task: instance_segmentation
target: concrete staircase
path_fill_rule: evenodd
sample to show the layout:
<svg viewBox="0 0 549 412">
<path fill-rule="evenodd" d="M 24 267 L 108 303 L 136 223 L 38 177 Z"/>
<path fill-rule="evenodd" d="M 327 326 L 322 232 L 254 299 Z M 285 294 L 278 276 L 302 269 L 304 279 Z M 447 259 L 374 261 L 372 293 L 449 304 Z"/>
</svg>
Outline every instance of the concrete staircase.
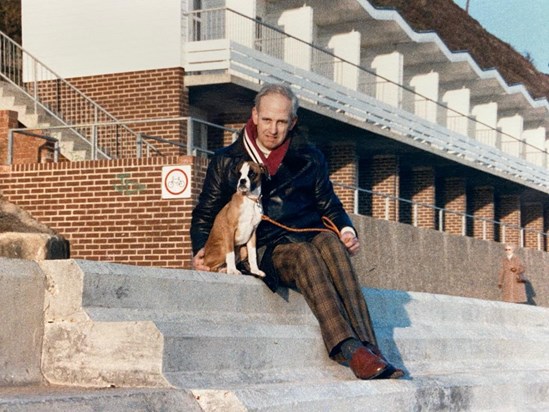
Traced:
<svg viewBox="0 0 549 412">
<path fill-rule="evenodd" d="M 316 321 L 299 293 L 285 288 L 274 294 L 255 278 L 189 271 L 151 268 L 77 260 L 25 262 L 44 277 L 44 333 L 40 363 L 41 373 L 51 386 L 7 387 L 0 389 L 0 411 L 82 411 L 86 410 L 119 411 L 151 410 L 158 411 L 433 411 L 546 411 L 549 406 L 549 309 L 536 307 L 448 296 L 364 288 L 381 349 L 390 360 L 407 371 L 406 379 L 391 381 L 362 381 L 355 379 L 350 370 L 333 362 L 327 357 Z M 0 259 L 0 268 L 14 264 L 10 259 Z M 0 276 L 15 273 L 13 269 L 0 271 Z M 25 267 L 18 261 L 19 272 Z"/>
<path fill-rule="evenodd" d="M 18 115 L 19 122 L 32 131 L 32 129 L 45 129 L 49 127 L 64 126 L 64 124 L 58 119 L 39 106 L 35 111 L 35 106 L 32 99 L 16 87 L 4 81 L 0 81 L 0 109 L 16 111 Z M 45 133 L 49 136 L 55 138 L 59 141 L 61 154 L 69 160 L 74 161 L 90 159 L 91 155 L 91 147 L 90 143 L 72 129 L 66 128 L 62 129 L 51 129 Z"/>
</svg>

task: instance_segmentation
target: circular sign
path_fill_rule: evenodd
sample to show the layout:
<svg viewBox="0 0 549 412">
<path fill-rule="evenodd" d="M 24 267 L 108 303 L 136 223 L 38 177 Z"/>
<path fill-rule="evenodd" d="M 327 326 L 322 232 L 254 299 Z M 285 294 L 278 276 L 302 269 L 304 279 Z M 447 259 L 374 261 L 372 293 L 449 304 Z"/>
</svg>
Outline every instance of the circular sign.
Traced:
<svg viewBox="0 0 549 412">
<path fill-rule="evenodd" d="M 178 168 L 174 168 L 168 172 L 164 181 L 165 189 L 171 194 L 176 196 L 182 194 L 187 188 L 189 181 L 187 174 L 184 170 Z"/>
</svg>

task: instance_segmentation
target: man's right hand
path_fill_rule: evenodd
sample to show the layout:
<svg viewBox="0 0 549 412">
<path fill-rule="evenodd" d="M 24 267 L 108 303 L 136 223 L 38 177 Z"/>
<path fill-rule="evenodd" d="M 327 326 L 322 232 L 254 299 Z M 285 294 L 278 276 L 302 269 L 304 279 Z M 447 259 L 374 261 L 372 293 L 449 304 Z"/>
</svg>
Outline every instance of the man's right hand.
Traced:
<svg viewBox="0 0 549 412">
<path fill-rule="evenodd" d="M 204 260 L 205 252 L 204 248 L 201 248 L 192 259 L 193 269 L 203 271 L 210 271 L 209 267 L 204 265 Z"/>
</svg>

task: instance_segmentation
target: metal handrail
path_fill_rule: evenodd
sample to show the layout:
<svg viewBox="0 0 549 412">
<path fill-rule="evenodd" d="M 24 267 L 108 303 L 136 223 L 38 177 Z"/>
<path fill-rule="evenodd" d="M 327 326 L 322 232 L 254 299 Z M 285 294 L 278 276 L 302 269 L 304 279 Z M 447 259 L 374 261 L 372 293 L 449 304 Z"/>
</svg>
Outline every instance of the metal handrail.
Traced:
<svg viewBox="0 0 549 412">
<path fill-rule="evenodd" d="M 189 23 L 187 26 L 189 30 L 188 37 L 189 41 L 199 41 L 202 39 L 194 40 L 200 37 L 193 32 L 197 26 L 196 24 L 189 24 L 202 19 L 204 14 L 213 13 L 218 13 L 222 14 L 231 13 L 255 24 L 279 34 L 282 38 L 291 39 L 310 48 L 311 49 L 331 58 L 336 59 L 338 63 L 346 64 L 385 82 L 393 85 L 405 92 L 410 93 L 447 111 L 453 113 L 458 117 L 475 123 L 495 133 L 499 140 L 502 136 L 506 136 L 521 145 L 521 153 L 518 157 L 523 158 L 526 151 L 525 147 L 531 147 L 534 151 L 544 155 L 543 164 L 547 169 L 548 163 L 548 150 L 536 146 L 520 138 L 508 134 L 502 131 L 476 119 L 475 117 L 464 114 L 439 101 L 430 98 L 419 93 L 412 89 L 390 79 L 380 75 L 369 69 L 351 62 L 338 56 L 330 51 L 320 46 L 305 41 L 285 32 L 277 27 L 250 17 L 237 11 L 227 8 L 220 7 L 214 8 L 190 11 L 182 14 L 188 17 Z M 223 28 L 215 27 L 211 36 L 207 35 L 205 36 L 207 40 L 211 40 L 223 38 L 227 38 L 224 20 L 219 19 L 223 24 Z M 262 47 L 262 43 L 266 38 L 264 36 L 260 38 L 255 38 L 255 47 L 263 53 L 269 55 L 267 47 Z M 315 72 L 317 73 L 323 76 L 322 71 Z M 195 18 L 196 15 L 200 15 L 199 19 Z M 314 65 L 311 68 L 314 73 Z M 272 41 L 274 39 L 270 38 L 268 40 Z M 256 33 L 260 31 L 256 29 Z"/>
<path fill-rule="evenodd" d="M 531 229 L 482 217 L 478 217 L 459 211 L 444 208 L 426 203 L 414 201 L 389 194 L 348 185 L 334 181 L 334 185 L 345 189 L 352 190 L 355 194 L 353 213 L 359 214 L 359 197 L 360 193 L 364 193 L 385 198 L 388 201 L 409 203 L 413 208 L 420 207 L 425 207 L 430 208 L 439 213 L 439 225 L 438 230 L 444 232 L 444 228 L 442 224 L 443 220 L 440 214 L 452 214 L 460 216 L 465 220 L 470 219 L 477 221 L 481 221 L 483 225 L 489 224 L 500 225 L 503 229 L 503 236 L 505 236 L 505 230 L 510 229 L 519 230 L 521 234 L 520 239 L 523 247 L 524 234 L 529 232 L 534 233 L 538 236 L 538 250 L 542 250 L 542 243 L 541 239 L 549 237 L 547 234 Z M 157 123 L 179 121 L 187 121 L 189 125 L 188 139 L 186 144 L 179 143 L 161 137 L 148 135 L 149 134 L 139 133 L 135 141 L 136 147 L 136 152 L 140 158 L 143 151 L 142 144 L 148 139 L 162 143 L 187 149 L 187 155 L 191 156 L 195 156 L 199 153 L 204 153 L 208 155 L 213 154 L 213 151 L 203 148 L 194 145 L 194 138 L 192 130 L 192 123 L 194 122 L 222 130 L 230 132 L 234 134 L 238 129 L 218 125 L 214 123 L 191 117 L 177 117 L 173 118 L 162 118 L 133 120 L 125 121 L 129 124 Z M 77 127 L 94 127 L 111 126 L 119 123 L 108 122 L 99 124 L 84 124 L 74 125 Z M 25 129 L 9 129 L 9 135 L 12 136 L 16 133 L 23 133 L 35 136 L 37 133 L 30 133 Z M 13 145 L 10 138 L 10 142 L 8 146 L 8 159 L 11 159 L 11 152 Z M 386 219 L 389 220 L 388 206 L 386 201 Z M 57 126 L 59 127 L 47 128 L 46 130 L 63 128 L 68 126 Z M 412 225 L 417 226 L 417 222 L 414 218 Z M 55 138 L 47 137 L 47 140 L 53 141 Z M 485 232 L 485 227 L 483 238 L 486 239 Z M 36 136 L 44 138 L 41 134 Z M 11 164 L 10 160 L 7 164 Z"/>
<path fill-rule="evenodd" d="M 433 228 L 444 233 L 443 214 L 450 214 L 462 217 L 463 224 L 462 229 L 462 235 L 465 236 L 466 223 L 467 219 L 474 221 L 480 221 L 483 225 L 483 240 L 487 240 L 485 224 L 491 224 L 502 227 L 504 237 L 506 229 L 511 229 L 520 231 L 520 246 L 524 247 L 524 233 L 534 233 L 538 238 L 538 250 L 543 250 L 541 239 L 545 238 L 549 242 L 549 236 L 547 233 L 538 231 L 534 229 L 528 228 L 518 225 L 503 222 L 483 217 L 479 217 L 460 211 L 444 208 L 434 205 L 403 198 L 386 193 L 374 191 L 344 184 L 339 182 L 333 181 L 333 185 L 354 191 L 355 195 L 354 207 L 353 214 L 359 214 L 359 205 L 358 196 L 360 192 L 373 196 L 379 196 L 391 202 L 401 202 L 410 204 L 412 208 L 423 207 L 429 208 L 438 213 L 439 217 L 438 222 L 438 228 Z M 385 220 L 389 220 L 388 214 L 389 202 L 385 202 Z M 412 225 L 417 227 L 417 220 L 412 218 Z M 411 216 L 414 218 L 414 211 Z"/>
<path fill-rule="evenodd" d="M 53 148 L 54 156 L 54 162 L 57 163 L 59 158 L 60 149 L 59 140 L 50 136 L 43 135 L 26 130 L 20 130 L 10 129 L 8 132 L 8 139 L 7 160 L 7 164 L 11 165 L 13 161 L 14 137 L 14 132 L 18 132 L 20 134 L 41 139 L 54 144 L 54 150 Z"/>
<path fill-rule="evenodd" d="M 195 123 L 234 133 L 237 129 L 223 126 L 200 119 L 188 116 L 180 117 L 157 118 L 145 119 L 125 120 L 124 123 L 118 121 L 97 123 L 84 123 L 71 125 L 51 126 L 40 128 L 33 128 L 34 133 L 28 132 L 27 128 L 13 128 L 8 131 L 11 141 L 18 134 L 25 134 L 46 139 L 59 143 L 57 138 L 50 136 L 51 132 L 60 131 L 69 128 L 87 129 L 96 130 L 91 134 L 97 134 L 97 130 L 106 127 L 114 127 L 122 125 L 133 124 L 162 123 L 187 121 L 189 125 L 187 135 L 187 141 L 185 144 L 144 133 L 136 133 L 136 137 L 134 142 L 136 157 L 139 158 L 143 157 L 144 149 L 145 144 L 148 155 L 151 150 L 159 155 L 163 155 L 160 150 L 146 141 L 151 140 L 161 143 L 186 149 L 187 155 L 192 156 L 199 152 L 210 155 L 214 152 L 194 145 L 194 134 L 192 124 Z M 7 164 L 12 164 L 13 160 L 13 143 L 8 143 Z M 38 132 L 43 130 L 44 134 L 38 134 Z"/>
<path fill-rule="evenodd" d="M 137 133 L 129 128 L 126 124 L 119 121 L 105 109 L 41 62 L 34 56 L 0 31 L 0 77 L 23 93 L 33 101 L 35 115 L 41 110 L 51 116 L 85 144 L 89 146 L 94 159 L 99 156 L 106 158 L 125 157 L 109 147 L 112 140 L 126 139 L 135 140 Z M 90 121 L 94 123 L 109 121 L 117 124 L 117 129 L 104 136 L 87 135 L 74 124 L 79 123 L 86 123 Z"/>
</svg>

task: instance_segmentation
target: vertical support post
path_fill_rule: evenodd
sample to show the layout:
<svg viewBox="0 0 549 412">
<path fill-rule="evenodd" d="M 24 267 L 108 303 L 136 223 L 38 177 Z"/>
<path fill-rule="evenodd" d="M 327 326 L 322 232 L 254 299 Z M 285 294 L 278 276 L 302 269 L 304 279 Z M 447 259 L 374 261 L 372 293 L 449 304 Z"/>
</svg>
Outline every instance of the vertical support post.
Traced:
<svg viewBox="0 0 549 412">
<path fill-rule="evenodd" d="M 440 209 L 439 212 L 439 231 L 442 232 L 444 231 L 444 209 Z"/>
<path fill-rule="evenodd" d="M 59 141 L 60 140 L 55 139 L 54 146 L 54 162 L 57 163 L 59 159 L 60 146 Z"/>
<path fill-rule="evenodd" d="M 502 226 L 502 243 L 506 243 L 506 226 L 504 223 Z"/>
<path fill-rule="evenodd" d="M 34 113 L 38 115 L 38 94 L 37 87 L 38 89 L 37 72 L 37 61 L 33 59 L 33 78 L 34 88 L 33 92 L 34 108 Z"/>
<path fill-rule="evenodd" d="M 8 133 L 8 139 L 7 158 L 7 164 L 10 165 L 12 164 L 13 160 L 13 137 L 14 139 L 13 131 L 11 128 Z"/>
<path fill-rule="evenodd" d="M 141 159 L 143 155 L 143 138 L 141 133 L 138 133 L 136 139 L 136 155 L 138 159 Z"/>
<path fill-rule="evenodd" d="M 92 127 L 91 146 L 91 159 L 93 160 L 97 160 L 97 125 L 93 123 Z"/>
<path fill-rule="evenodd" d="M 190 116 L 187 120 L 187 155 L 192 157 L 193 153 L 194 146 L 193 137 L 193 131 L 192 122 L 193 120 Z"/>
</svg>

